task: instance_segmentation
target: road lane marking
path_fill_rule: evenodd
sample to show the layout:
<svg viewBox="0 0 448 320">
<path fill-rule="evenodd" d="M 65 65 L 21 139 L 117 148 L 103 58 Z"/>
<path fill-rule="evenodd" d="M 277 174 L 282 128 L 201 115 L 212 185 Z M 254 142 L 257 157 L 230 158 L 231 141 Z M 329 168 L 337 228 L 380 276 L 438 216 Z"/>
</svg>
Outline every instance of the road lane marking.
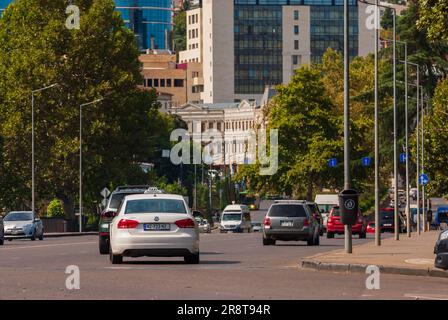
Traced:
<svg viewBox="0 0 448 320">
<path fill-rule="evenodd" d="M 10 247 L 2 248 L 0 251 L 1 252 L 6 250 L 23 249 L 27 249 L 42 248 L 47 247 L 66 246 L 76 245 L 91 244 L 95 244 L 98 242 L 79 242 L 75 243 L 70 243 L 56 244 L 42 245 L 30 246 L 14 247 Z"/>
</svg>

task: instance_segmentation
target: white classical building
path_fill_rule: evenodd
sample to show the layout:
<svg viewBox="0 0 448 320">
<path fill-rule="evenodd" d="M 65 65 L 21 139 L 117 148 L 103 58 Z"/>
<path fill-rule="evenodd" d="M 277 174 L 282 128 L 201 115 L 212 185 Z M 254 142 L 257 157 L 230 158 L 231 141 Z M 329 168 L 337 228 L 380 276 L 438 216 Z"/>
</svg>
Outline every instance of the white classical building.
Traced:
<svg viewBox="0 0 448 320">
<path fill-rule="evenodd" d="M 244 100 L 240 102 L 205 104 L 200 104 L 188 103 L 178 108 L 171 109 L 171 113 L 179 115 L 188 126 L 188 131 L 191 137 L 197 141 L 202 140 L 203 145 L 207 144 L 207 141 L 213 141 L 210 153 L 212 157 L 214 165 L 231 164 L 235 163 L 239 164 L 252 163 L 256 160 L 256 151 L 255 146 L 257 129 L 266 129 L 266 122 L 263 115 L 264 109 L 275 93 L 275 89 L 267 88 L 260 104 Z"/>
</svg>

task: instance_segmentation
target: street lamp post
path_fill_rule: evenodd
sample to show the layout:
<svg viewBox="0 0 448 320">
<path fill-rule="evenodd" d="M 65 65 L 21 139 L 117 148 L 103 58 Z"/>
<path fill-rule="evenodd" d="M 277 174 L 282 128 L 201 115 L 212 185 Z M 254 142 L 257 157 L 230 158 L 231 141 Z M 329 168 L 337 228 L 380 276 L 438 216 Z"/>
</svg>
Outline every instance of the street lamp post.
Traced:
<svg viewBox="0 0 448 320">
<path fill-rule="evenodd" d="M 103 98 L 86 103 L 82 104 L 79 107 L 79 160 L 79 231 L 81 234 L 82 230 L 82 179 L 82 110 L 84 106 L 88 106 L 89 105 L 94 104 L 103 100 Z"/>
<path fill-rule="evenodd" d="M 349 65 L 349 28 L 349 0 L 345 0 L 344 3 L 344 186 L 345 190 L 350 189 L 350 165 L 349 167 L 350 159 L 350 98 Z M 352 226 L 347 224 L 344 226 L 345 230 L 345 253 L 352 254 Z"/>
<path fill-rule="evenodd" d="M 374 126 L 375 154 L 375 242 L 376 246 L 381 246 L 380 216 L 380 212 L 379 185 L 379 91 L 378 67 L 379 63 L 378 59 L 379 53 L 378 43 L 379 37 L 379 14 L 377 9 L 379 5 L 379 1 L 377 0 L 375 2 L 375 34 L 374 39 L 375 43 L 374 70 L 375 75 L 374 86 L 375 95 L 374 100 Z"/>
<path fill-rule="evenodd" d="M 35 113 L 34 102 L 35 104 L 35 99 L 34 94 L 52 88 L 58 85 L 57 83 L 50 85 L 39 89 L 33 90 L 31 92 L 32 115 L 32 169 L 32 206 L 31 204 L 33 215 L 35 215 Z"/>
<path fill-rule="evenodd" d="M 398 196 L 398 162 L 397 129 L 397 101 L 396 78 L 396 23 L 396 13 L 394 9 L 393 20 L 393 100 L 394 98 L 393 107 L 393 119 L 394 135 L 393 133 L 394 141 L 394 190 L 395 188 L 394 197 L 394 226 L 395 240 L 399 240 L 399 233 Z"/>
</svg>

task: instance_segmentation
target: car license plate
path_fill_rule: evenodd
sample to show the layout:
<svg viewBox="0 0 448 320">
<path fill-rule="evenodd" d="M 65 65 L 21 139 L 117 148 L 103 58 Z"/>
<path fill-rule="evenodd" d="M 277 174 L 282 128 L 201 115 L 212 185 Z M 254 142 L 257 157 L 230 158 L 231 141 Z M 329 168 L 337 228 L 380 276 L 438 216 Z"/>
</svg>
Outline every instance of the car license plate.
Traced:
<svg viewBox="0 0 448 320">
<path fill-rule="evenodd" d="M 384 224 L 385 227 L 391 227 L 393 225 L 391 224 Z"/>
<path fill-rule="evenodd" d="M 293 221 L 281 221 L 281 226 L 284 227 L 293 227 Z"/>
<path fill-rule="evenodd" d="M 169 231 L 170 229 L 170 224 L 152 223 L 150 224 L 144 224 L 144 230 L 147 231 Z"/>
</svg>

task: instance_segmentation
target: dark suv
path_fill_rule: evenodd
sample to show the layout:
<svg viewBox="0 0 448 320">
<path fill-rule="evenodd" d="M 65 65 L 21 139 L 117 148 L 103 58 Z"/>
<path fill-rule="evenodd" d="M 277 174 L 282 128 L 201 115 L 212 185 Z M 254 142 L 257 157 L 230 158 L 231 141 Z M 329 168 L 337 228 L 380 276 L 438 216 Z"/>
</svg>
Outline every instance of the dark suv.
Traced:
<svg viewBox="0 0 448 320">
<path fill-rule="evenodd" d="M 137 185 L 135 186 L 121 186 L 116 188 L 111 194 L 107 202 L 106 208 L 102 211 L 101 216 L 99 222 L 99 250 L 100 254 L 109 254 L 109 226 L 111 222 L 115 216 L 118 208 L 121 202 L 126 195 L 138 194 L 142 194 L 151 187 L 147 185 Z"/>
<path fill-rule="evenodd" d="M 313 217 L 317 219 L 319 223 L 319 232 L 320 236 L 323 236 L 324 232 L 323 217 L 320 211 L 318 206 L 315 202 L 311 201 L 308 201 L 307 204 L 313 216 Z"/>
<path fill-rule="evenodd" d="M 272 204 L 268 211 L 264 220 L 263 231 L 263 245 L 275 245 L 276 240 L 287 241 L 307 241 L 307 245 L 319 245 L 320 227 L 320 222 L 313 214 L 306 201 L 296 200 L 280 200 Z"/>
</svg>

